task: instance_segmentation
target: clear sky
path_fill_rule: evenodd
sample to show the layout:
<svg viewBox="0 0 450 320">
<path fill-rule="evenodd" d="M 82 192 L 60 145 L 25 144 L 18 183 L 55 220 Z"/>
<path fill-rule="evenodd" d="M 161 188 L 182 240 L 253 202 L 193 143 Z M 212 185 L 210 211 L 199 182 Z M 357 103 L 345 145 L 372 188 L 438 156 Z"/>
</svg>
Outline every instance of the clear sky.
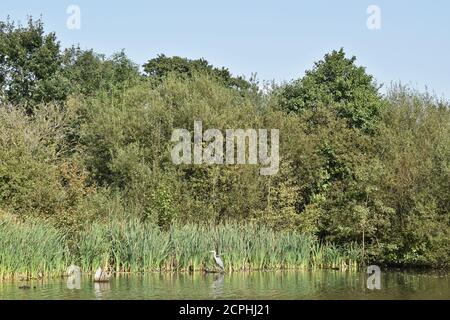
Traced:
<svg viewBox="0 0 450 320">
<path fill-rule="evenodd" d="M 253 72 L 257 72 L 259 79 L 282 81 L 299 77 L 327 52 L 344 47 L 348 54 L 357 56 L 359 64 L 366 66 L 369 73 L 373 74 L 379 83 L 401 82 L 419 89 L 427 88 L 438 95 L 450 99 L 450 0 L 340 0 L 289 1 L 281 0 L 189 0 L 142 1 L 134 0 L 123 1 L 103 0 L 32 0 L 0 0 L 0 17 L 3 21 L 8 14 L 14 20 L 25 21 L 28 13 L 36 17 L 42 15 L 47 31 L 55 31 L 61 43 L 65 47 L 75 44 L 107 54 L 124 49 L 131 59 L 141 64 L 161 53 L 192 58 L 204 57 L 214 65 L 228 67 L 232 73 L 249 76 Z M 69 5 L 78 5 L 81 10 L 81 28 L 77 30 L 68 30 L 66 23 L 69 16 L 66 11 Z M 366 23 L 370 15 L 366 12 L 369 5 L 377 5 L 381 10 L 381 30 L 368 30 Z"/>
</svg>

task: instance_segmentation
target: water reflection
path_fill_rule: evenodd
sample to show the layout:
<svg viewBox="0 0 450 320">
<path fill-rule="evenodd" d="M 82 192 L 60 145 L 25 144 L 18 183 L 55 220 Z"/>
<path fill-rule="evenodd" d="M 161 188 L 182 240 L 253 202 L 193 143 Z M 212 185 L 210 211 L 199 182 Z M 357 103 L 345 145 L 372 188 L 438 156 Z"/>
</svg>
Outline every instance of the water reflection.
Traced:
<svg viewBox="0 0 450 320">
<path fill-rule="evenodd" d="M 95 295 L 97 299 L 102 299 L 106 293 L 107 294 L 110 291 L 111 287 L 111 286 L 109 282 L 104 282 L 100 283 L 96 282 L 94 284 L 94 289 Z"/>
<path fill-rule="evenodd" d="M 193 299 L 197 300 L 212 299 L 450 299 L 450 277 L 448 273 L 382 272 L 381 279 L 381 290 L 369 290 L 366 285 L 368 275 L 364 272 L 356 273 L 325 270 L 326 271 L 302 272 L 239 272 L 227 274 L 175 273 L 156 273 L 140 275 L 122 275 L 114 277 L 110 283 L 94 283 L 92 277 L 83 276 L 79 279 L 60 279 L 32 281 L 28 284 L 31 290 L 19 290 L 20 282 L 0 282 L 0 299 Z"/>
<path fill-rule="evenodd" d="M 77 275 L 72 275 L 68 277 L 67 282 L 67 288 L 70 290 L 80 290 L 81 288 L 81 275 L 75 276 Z"/>
<path fill-rule="evenodd" d="M 224 280 L 225 275 L 222 273 L 216 275 L 211 287 L 212 289 L 212 295 L 215 300 L 223 294 Z"/>
</svg>

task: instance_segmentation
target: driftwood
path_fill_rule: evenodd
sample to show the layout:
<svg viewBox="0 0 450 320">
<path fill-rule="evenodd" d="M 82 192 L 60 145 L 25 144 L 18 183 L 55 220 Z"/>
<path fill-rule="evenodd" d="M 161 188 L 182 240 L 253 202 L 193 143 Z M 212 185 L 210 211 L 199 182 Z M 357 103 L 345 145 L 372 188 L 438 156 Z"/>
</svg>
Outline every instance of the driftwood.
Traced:
<svg viewBox="0 0 450 320">
<path fill-rule="evenodd" d="M 94 276 L 94 282 L 98 282 L 96 283 L 103 282 L 109 282 L 112 274 L 110 273 L 112 272 L 108 272 L 106 268 L 104 269 L 100 267 L 101 268 L 98 268 Z"/>
</svg>

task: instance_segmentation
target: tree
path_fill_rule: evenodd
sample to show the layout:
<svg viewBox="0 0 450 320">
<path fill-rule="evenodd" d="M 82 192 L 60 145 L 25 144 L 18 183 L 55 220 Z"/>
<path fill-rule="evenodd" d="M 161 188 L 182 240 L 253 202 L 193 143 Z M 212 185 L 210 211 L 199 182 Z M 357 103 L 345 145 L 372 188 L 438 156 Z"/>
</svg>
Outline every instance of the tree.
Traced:
<svg viewBox="0 0 450 320">
<path fill-rule="evenodd" d="M 141 77 L 138 66 L 129 60 L 124 51 L 119 52 L 114 54 L 108 58 L 101 54 L 97 54 L 92 50 L 82 50 L 78 47 L 72 47 L 64 51 L 63 56 L 63 61 L 64 75 L 70 82 L 73 93 L 80 93 L 84 95 L 91 95 L 102 90 L 110 91 L 116 88 L 123 88 L 137 83 Z"/>
<path fill-rule="evenodd" d="M 68 87 L 63 78 L 61 72 L 61 63 L 60 46 L 54 33 L 45 34 L 43 24 L 41 20 L 35 21 L 30 17 L 26 26 L 16 25 L 8 20 L 5 22 L 0 22 L 0 90 L 4 99 L 12 103 L 18 103 L 23 104 L 29 109 L 33 103 L 46 102 L 57 100 L 61 101 L 66 98 Z"/>
<path fill-rule="evenodd" d="M 324 59 L 316 63 L 312 70 L 306 71 L 306 75 L 302 78 L 284 86 L 281 90 L 279 95 L 281 107 L 285 110 L 298 113 L 306 109 L 313 109 L 319 106 L 324 106 L 332 108 L 336 111 L 337 115 L 346 119 L 351 127 L 362 129 L 369 132 L 373 130 L 379 118 L 381 103 L 381 98 L 372 76 L 367 74 L 364 67 L 358 67 L 355 63 L 357 57 L 347 58 L 343 49 L 325 55 Z"/>
<path fill-rule="evenodd" d="M 253 85 L 242 77 L 233 77 L 227 68 L 216 68 L 209 64 L 207 60 L 203 59 L 192 60 L 176 56 L 170 57 L 166 57 L 163 53 L 155 58 L 150 60 L 145 64 L 143 65 L 145 73 L 150 77 L 154 77 L 160 80 L 167 76 L 170 73 L 189 78 L 197 74 L 205 74 L 214 78 L 226 86 L 244 91 L 251 88 Z"/>
</svg>

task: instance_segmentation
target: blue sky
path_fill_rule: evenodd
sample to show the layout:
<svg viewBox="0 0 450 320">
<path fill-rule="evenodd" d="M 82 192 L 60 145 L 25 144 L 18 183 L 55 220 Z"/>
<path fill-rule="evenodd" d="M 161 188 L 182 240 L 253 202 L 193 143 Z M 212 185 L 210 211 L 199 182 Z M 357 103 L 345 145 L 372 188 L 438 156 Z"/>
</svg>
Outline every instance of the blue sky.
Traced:
<svg viewBox="0 0 450 320">
<path fill-rule="evenodd" d="M 131 59 L 142 64 L 159 53 L 195 58 L 204 57 L 214 65 L 227 67 L 235 74 L 249 75 L 256 71 L 259 79 L 282 81 L 299 77 L 327 52 L 344 47 L 348 54 L 357 56 L 359 64 L 366 66 L 369 73 L 373 74 L 379 83 L 401 82 L 422 90 L 426 87 L 432 92 L 450 99 L 450 18 L 450 1 L 446 0 L 340 0 L 290 1 L 240 0 L 140 1 L 73 0 L 67 1 L 41 0 L 2 0 L 0 4 L 0 18 L 4 20 L 8 14 L 14 20 L 25 21 L 27 15 L 42 16 L 48 31 L 55 31 L 64 47 L 79 43 L 82 48 L 92 48 L 99 52 L 109 54 L 124 49 Z M 78 5 L 81 10 L 81 30 L 69 30 L 65 24 L 69 16 L 66 12 L 68 5 Z M 377 5 L 381 10 L 381 30 L 369 30 L 365 24 L 369 15 L 366 11 L 369 5 Z"/>
</svg>

